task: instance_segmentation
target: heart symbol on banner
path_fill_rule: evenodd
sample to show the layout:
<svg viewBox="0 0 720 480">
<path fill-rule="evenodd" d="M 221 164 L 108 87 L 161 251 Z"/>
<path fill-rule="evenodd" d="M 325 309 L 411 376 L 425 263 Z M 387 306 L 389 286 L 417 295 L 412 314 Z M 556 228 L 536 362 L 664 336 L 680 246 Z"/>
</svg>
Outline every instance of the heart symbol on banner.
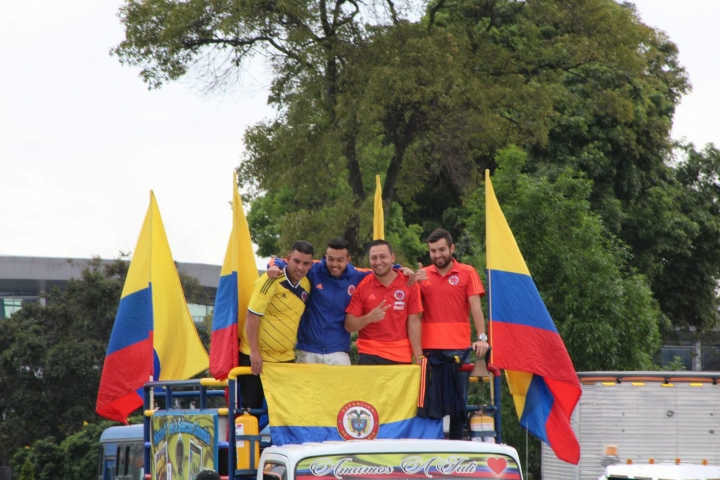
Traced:
<svg viewBox="0 0 720 480">
<path fill-rule="evenodd" d="M 497 475 L 498 475 L 506 469 L 507 465 L 507 461 L 502 458 L 490 458 L 487 462 L 488 467 Z"/>
</svg>

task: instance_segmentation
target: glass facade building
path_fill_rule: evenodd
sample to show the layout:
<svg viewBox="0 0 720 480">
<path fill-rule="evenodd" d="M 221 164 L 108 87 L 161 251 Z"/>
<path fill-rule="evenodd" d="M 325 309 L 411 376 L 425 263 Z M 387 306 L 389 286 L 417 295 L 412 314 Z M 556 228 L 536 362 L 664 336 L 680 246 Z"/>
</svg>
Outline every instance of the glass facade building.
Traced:
<svg viewBox="0 0 720 480">
<path fill-rule="evenodd" d="M 89 259 L 76 259 L 40 257 L 0 256 L 0 321 L 7 318 L 20 309 L 24 302 L 37 302 L 44 304 L 43 294 L 55 288 L 63 289 L 71 278 L 80 278 L 82 270 L 88 265 Z M 206 292 L 205 297 L 207 304 L 189 304 L 190 314 L 196 323 L 202 323 L 206 316 L 212 313 L 221 267 L 213 265 L 177 262 L 178 269 L 197 279 Z"/>
</svg>

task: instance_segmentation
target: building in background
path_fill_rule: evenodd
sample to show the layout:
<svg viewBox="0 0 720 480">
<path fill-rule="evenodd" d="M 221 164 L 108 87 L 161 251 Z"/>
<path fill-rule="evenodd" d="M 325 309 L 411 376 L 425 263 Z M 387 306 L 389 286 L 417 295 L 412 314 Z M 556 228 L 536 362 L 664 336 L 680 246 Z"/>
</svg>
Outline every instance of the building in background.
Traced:
<svg viewBox="0 0 720 480">
<path fill-rule="evenodd" d="M 21 308 L 23 302 L 36 302 L 44 304 L 43 292 L 49 292 L 54 288 L 64 289 L 71 278 L 81 278 L 81 272 L 91 260 L 87 259 L 75 259 L 42 257 L 0 256 L 0 321 L 8 317 Z M 190 313 L 196 323 L 201 323 L 207 314 L 212 313 L 221 267 L 213 265 L 177 262 L 178 269 L 197 279 L 206 291 L 206 304 L 189 304 Z M 103 262 L 110 263 L 114 260 L 103 260 Z"/>
</svg>

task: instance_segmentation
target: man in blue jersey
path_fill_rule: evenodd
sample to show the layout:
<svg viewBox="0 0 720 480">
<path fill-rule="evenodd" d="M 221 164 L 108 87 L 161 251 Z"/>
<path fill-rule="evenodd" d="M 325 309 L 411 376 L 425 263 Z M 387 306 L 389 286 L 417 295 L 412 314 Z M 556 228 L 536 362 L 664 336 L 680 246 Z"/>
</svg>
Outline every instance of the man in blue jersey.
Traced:
<svg viewBox="0 0 720 480">
<path fill-rule="evenodd" d="M 344 238 L 335 238 L 328 243 L 326 253 L 322 260 L 313 264 L 307 275 L 312 287 L 312 291 L 300 322 L 298 333 L 298 342 L 296 346 L 298 363 L 318 363 L 332 365 L 350 365 L 349 351 L 350 345 L 350 334 L 345 329 L 345 311 L 359 282 L 373 271 L 369 269 L 357 269 L 350 263 L 349 244 Z M 268 276 L 279 275 L 286 264 L 283 259 L 271 259 L 271 264 L 268 269 Z"/>
</svg>

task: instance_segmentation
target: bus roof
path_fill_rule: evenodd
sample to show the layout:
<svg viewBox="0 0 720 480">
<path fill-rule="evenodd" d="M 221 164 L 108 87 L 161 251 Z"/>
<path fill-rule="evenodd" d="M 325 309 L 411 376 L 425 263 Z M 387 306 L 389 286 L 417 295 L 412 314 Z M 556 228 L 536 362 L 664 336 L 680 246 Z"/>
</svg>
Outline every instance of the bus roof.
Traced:
<svg viewBox="0 0 720 480">
<path fill-rule="evenodd" d="M 101 443 L 106 443 L 123 441 L 128 440 L 143 440 L 143 424 L 137 424 L 135 425 L 110 427 L 103 431 L 100 440 Z"/>
</svg>

